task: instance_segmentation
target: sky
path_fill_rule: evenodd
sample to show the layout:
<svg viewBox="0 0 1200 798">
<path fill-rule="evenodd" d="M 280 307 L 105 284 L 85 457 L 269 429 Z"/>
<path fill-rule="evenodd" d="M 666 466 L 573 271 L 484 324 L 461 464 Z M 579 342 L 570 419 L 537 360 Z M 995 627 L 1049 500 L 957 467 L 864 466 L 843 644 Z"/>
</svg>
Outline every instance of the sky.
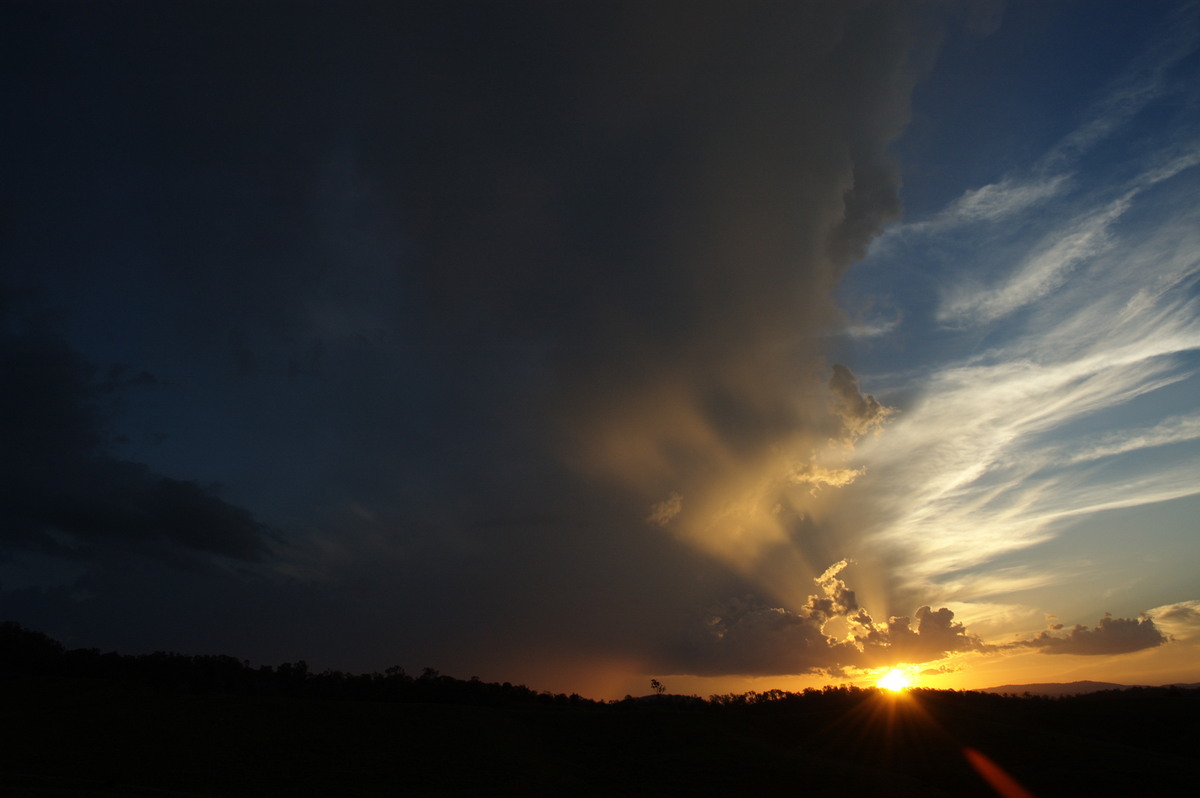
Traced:
<svg viewBox="0 0 1200 798">
<path fill-rule="evenodd" d="M 393 665 L 604 698 L 648 692 L 651 677 L 684 694 L 869 682 L 895 666 L 926 687 L 956 688 L 1087 679 L 1137 684 L 1200 682 L 1200 290 L 1200 5 L 1194 2 L 437 3 L 14 2 L 0 6 L 0 381 L 0 615 L 80 648 L 229 654 L 262 665 L 305 659 L 314 670 L 380 671 Z"/>
</svg>

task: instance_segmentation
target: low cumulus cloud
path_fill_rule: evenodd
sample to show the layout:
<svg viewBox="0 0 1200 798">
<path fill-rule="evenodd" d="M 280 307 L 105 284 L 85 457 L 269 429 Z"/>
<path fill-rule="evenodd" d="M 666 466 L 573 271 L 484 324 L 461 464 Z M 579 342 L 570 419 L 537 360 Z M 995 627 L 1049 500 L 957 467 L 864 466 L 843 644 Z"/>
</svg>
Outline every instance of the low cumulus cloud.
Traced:
<svg viewBox="0 0 1200 798">
<path fill-rule="evenodd" d="M 864 633 L 861 639 L 867 663 L 874 667 L 899 663 L 921 663 L 939 659 L 953 652 L 991 650 L 978 637 L 968 632 L 962 623 L 954 621 L 954 613 L 945 607 L 934 611 L 928 606 L 922 606 L 916 612 L 914 618 L 894 617 L 882 626 L 871 623 L 869 617 L 861 621 L 854 619 Z"/>
<path fill-rule="evenodd" d="M 1029 640 L 1020 642 L 1015 645 L 1039 649 L 1045 654 L 1069 654 L 1094 656 L 1124 654 L 1155 647 L 1165 643 L 1169 640 L 1158 628 L 1151 617 L 1145 616 L 1139 619 L 1113 617 L 1108 613 L 1092 628 L 1077 624 L 1066 631 L 1061 623 Z"/>
<path fill-rule="evenodd" d="M 968 632 L 948 608 L 920 607 L 913 617 L 892 617 L 884 623 L 875 621 L 839 574 L 849 563 L 842 559 L 813 580 L 819 588 L 798 611 L 771 605 L 749 596 L 715 606 L 678 652 L 677 670 L 700 675 L 775 675 L 805 673 L 845 673 L 850 670 L 935 661 L 955 652 L 992 650 L 976 636 Z M 830 633 L 829 624 L 843 621 L 847 632 L 839 637 Z"/>
<path fill-rule="evenodd" d="M 775 606 L 755 596 L 744 596 L 716 604 L 662 664 L 666 668 L 697 675 L 784 675 L 808 673 L 847 676 L 859 671 L 902 665 L 928 665 L 922 673 L 939 674 L 957 671 L 955 664 L 938 661 L 957 654 L 995 655 L 1018 648 L 1033 648 L 1047 654 L 1118 655 L 1156 647 L 1170 640 L 1148 615 L 1136 620 L 1105 615 L 1094 628 L 1078 625 L 1068 629 L 1059 623 L 1031 638 L 1005 644 L 990 644 L 969 631 L 950 608 L 919 607 L 912 616 L 893 616 L 884 621 L 875 620 L 840 575 L 850 563 L 842 559 L 813 580 L 819 589 L 797 610 Z M 1200 630 L 1200 602 L 1184 602 L 1155 610 L 1165 623 Z"/>
</svg>

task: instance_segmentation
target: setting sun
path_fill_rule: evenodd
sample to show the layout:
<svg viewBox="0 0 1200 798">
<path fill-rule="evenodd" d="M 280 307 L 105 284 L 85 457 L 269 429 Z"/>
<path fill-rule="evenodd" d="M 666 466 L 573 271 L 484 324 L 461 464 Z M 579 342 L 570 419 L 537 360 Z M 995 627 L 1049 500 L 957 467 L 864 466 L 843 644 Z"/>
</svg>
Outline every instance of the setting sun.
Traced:
<svg viewBox="0 0 1200 798">
<path fill-rule="evenodd" d="M 903 671 L 896 669 L 891 669 L 879 679 L 877 683 L 879 687 L 894 692 L 901 692 L 910 686 L 910 681 L 907 675 Z"/>
</svg>

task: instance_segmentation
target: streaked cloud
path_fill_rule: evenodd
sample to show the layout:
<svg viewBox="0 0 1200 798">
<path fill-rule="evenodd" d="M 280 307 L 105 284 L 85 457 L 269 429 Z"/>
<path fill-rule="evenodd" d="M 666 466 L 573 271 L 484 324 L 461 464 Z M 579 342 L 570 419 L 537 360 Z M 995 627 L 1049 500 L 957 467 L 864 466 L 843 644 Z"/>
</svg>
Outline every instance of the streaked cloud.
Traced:
<svg viewBox="0 0 1200 798">
<path fill-rule="evenodd" d="M 1183 642 L 1194 642 L 1200 639 L 1200 600 L 1188 600 L 1157 607 L 1147 611 L 1146 615 L 1154 620 L 1155 624 L 1174 639 Z"/>
<path fill-rule="evenodd" d="M 1021 183 L 1008 177 L 1000 182 L 967 191 L 934 220 L 933 225 L 942 224 L 947 225 L 978 221 L 996 222 L 1029 209 L 1063 192 L 1069 178 L 1066 174 L 1045 178 L 1035 178 Z"/>
<path fill-rule="evenodd" d="M 856 321 L 846 326 L 840 333 L 856 339 L 863 339 L 884 336 L 894 332 L 902 324 L 902 318 L 898 316 L 890 319 L 882 319 L 876 318 Z"/>
<path fill-rule="evenodd" d="M 1181 88 L 1170 81 L 1170 70 L 1195 51 L 1198 41 L 1195 23 L 1195 8 L 1187 4 L 1180 4 L 1172 14 L 1176 19 L 1165 36 L 1136 58 L 1110 86 L 1104 96 L 1093 105 L 1087 120 L 1044 156 L 1039 166 L 1044 169 L 1054 169 L 1064 163 L 1073 163 L 1083 154 L 1127 125 L 1153 101 L 1173 91 L 1178 92 Z"/>
<path fill-rule="evenodd" d="M 1195 34 L 1176 31 L 1115 81 L 1087 119 L 1032 165 L 963 194 L 923 220 L 897 225 L 882 238 L 866 263 L 901 264 L 929 280 L 934 296 L 890 294 L 906 321 L 899 331 L 908 346 L 928 347 L 865 375 L 874 392 L 899 408 L 881 435 L 860 440 L 855 455 L 864 473 L 849 487 L 832 523 L 859 544 L 851 552 L 873 551 L 889 564 L 903 596 L 935 596 L 952 607 L 984 606 L 1017 618 L 1028 613 L 1027 596 L 1047 597 L 1090 572 L 1083 564 L 1073 573 L 1064 555 L 1062 569 L 1033 553 L 1074 528 L 1086 540 L 1086 523 L 1108 511 L 1146 507 L 1200 494 L 1200 421 L 1195 414 L 1196 354 L 1200 349 L 1200 210 L 1191 199 L 1200 188 L 1200 148 L 1191 116 L 1182 113 L 1169 127 L 1129 143 L 1122 139 L 1154 103 L 1179 91 L 1169 74 L 1196 47 Z M 1107 618 L 1096 627 L 1045 637 L 1045 650 L 1112 652 L 1126 641 L 1155 639 L 1144 623 Z M 1097 161 L 1093 152 L 1118 140 L 1125 147 L 1121 157 Z M 970 612 L 992 634 L 1003 627 Z"/>
<path fill-rule="evenodd" d="M 957 325 L 966 322 L 971 324 L 988 323 L 1003 317 L 1040 299 L 1063 284 L 1072 269 L 1082 262 L 1103 253 L 1110 245 L 1109 228 L 1129 207 L 1130 197 L 1122 197 L 1080 219 L 1074 220 L 1064 229 L 1056 230 L 1045 238 L 1003 284 L 992 288 L 976 289 L 968 287 L 954 288 L 939 310 L 938 319 L 944 323 Z"/>
<path fill-rule="evenodd" d="M 1133 452 L 1200 439 L 1200 415 L 1193 414 L 1170 417 L 1151 427 L 1136 428 L 1080 439 L 1069 453 L 1055 449 L 1049 449 L 1028 453 L 1027 461 L 1038 462 L 1043 467 L 1053 465 L 1068 466 L 1092 462 Z"/>
<path fill-rule="evenodd" d="M 1102 201 L 1093 208 L 1048 232 L 1000 284 L 991 287 L 977 288 L 961 284 L 950 288 L 938 312 L 938 321 L 953 325 L 990 323 L 1038 301 L 1063 286 L 1075 268 L 1101 255 L 1114 245 L 1112 228 L 1130 209 L 1140 193 L 1200 163 L 1200 145 L 1193 150 L 1170 158 L 1164 163 L 1155 163 L 1136 176 L 1123 194 L 1110 201 Z"/>
</svg>

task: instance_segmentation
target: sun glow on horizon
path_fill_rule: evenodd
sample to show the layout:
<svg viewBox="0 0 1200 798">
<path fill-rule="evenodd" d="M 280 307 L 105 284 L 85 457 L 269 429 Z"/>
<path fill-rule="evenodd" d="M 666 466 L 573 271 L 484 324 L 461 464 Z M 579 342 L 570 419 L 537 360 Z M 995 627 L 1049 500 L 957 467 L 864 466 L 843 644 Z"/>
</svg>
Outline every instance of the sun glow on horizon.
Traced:
<svg viewBox="0 0 1200 798">
<path fill-rule="evenodd" d="M 908 675 L 902 670 L 893 668 L 878 679 L 877 684 L 880 687 L 889 691 L 897 693 L 902 692 L 911 686 L 911 681 Z"/>
</svg>

